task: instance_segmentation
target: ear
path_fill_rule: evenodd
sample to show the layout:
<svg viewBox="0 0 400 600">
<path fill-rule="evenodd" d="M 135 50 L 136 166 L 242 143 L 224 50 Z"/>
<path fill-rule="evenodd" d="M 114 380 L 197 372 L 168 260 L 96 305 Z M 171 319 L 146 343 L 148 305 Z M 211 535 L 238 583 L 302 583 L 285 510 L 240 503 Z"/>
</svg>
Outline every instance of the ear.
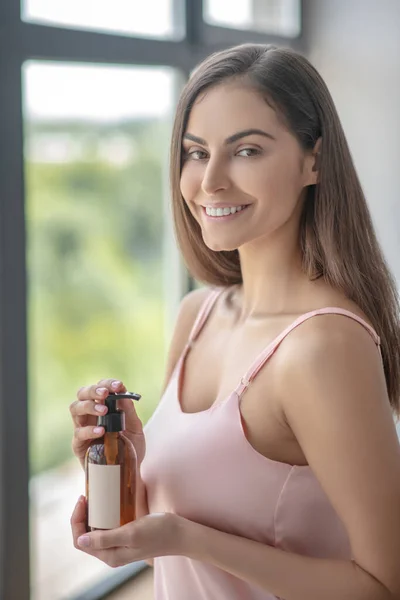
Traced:
<svg viewBox="0 0 400 600">
<path fill-rule="evenodd" d="M 320 137 L 315 144 L 315 145 L 306 162 L 306 170 L 305 175 L 306 177 L 305 186 L 314 185 L 318 183 L 319 170 L 320 166 L 320 158 L 321 154 L 322 138 Z"/>
</svg>

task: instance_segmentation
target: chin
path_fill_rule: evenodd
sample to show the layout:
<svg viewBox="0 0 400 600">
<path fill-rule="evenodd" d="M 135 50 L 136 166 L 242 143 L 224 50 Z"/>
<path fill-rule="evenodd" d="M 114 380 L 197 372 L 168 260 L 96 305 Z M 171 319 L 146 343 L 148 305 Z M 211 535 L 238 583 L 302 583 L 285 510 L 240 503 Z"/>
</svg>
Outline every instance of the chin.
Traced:
<svg viewBox="0 0 400 600">
<path fill-rule="evenodd" d="M 203 240 L 206 246 L 211 250 L 215 252 L 227 251 L 233 251 L 238 249 L 239 245 L 239 244 L 231 242 L 220 240 L 207 240 L 203 238 Z"/>
</svg>

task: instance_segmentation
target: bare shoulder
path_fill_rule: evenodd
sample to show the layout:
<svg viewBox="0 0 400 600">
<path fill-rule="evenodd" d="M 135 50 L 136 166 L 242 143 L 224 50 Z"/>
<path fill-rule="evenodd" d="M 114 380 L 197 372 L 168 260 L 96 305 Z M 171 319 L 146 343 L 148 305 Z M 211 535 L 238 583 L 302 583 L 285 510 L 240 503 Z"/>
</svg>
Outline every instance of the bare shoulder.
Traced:
<svg viewBox="0 0 400 600">
<path fill-rule="evenodd" d="M 369 331 L 360 323 L 354 319 L 345 315 L 334 313 L 316 315 L 304 322 L 290 333 L 290 342 L 287 346 L 289 351 L 297 351 L 299 344 L 303 349 L 302 355 L 309 357 L 313 355 L 315 359 L 321 358 L 321 351 L 328 352 L 330 356 L 324 358 L 332 358 L 339 351 L 343 351 L 344 346 L 353 350 L 358 350 L 357 354 L 373 351 L 375 358 L 380 354 L 376 352 L 376 344 Z M 360 317 L 370 326 L 366 318 L 360 311 L 352 313 Z M 299 355 L 297 358 L 303 358 Z"/>
<path fill-rule="evenodd" d="M 315 316 L 302 323 L 287 336 L 274 357 L 275 385 L 275 395 L 280 416 L 291 437 L 295 438 L 308 462 L 299 427 L 303 428 L 303 420 L 311 410 L 314 418 L 324 406 L 327 410 L 331 401 L 338 408 L 341 401 L 346 402 L 346 397 L 350 395 L 353 400 L 353 407 L 358 402 L 357 410 L 364 411 L 363 396 L 364 390 L 368 389 L 377 398 L 385 412 L 389 413 L 389 402 L 381 357 L 374 340 L 371 335 L 360 323 L 346 316 L 332 313 Z M 359 311 L 357 315 L 366 320 Z M 311 418 L 307 421 L 311 427 Z"/>
<path fill-rule="evenodd" d="M 285 406 L 289 406 L 291 395 L 292 385 L 297 386 L 299 379 L 302 385 L 321 387 L 320 392 L 328 386 L 351 385 L 361 385 L 361 381 L 373 380 L 375 389 L 388 403 L 383 367 L 381 357 L 375 341 L 369 331 L 361 324 L 355 320 L 346 316 L 338 314 L 324 314 L 312 317 L 291 332 L 285 341 L 279 360 L 279 369 L 282 375 L 281 381 L 286 381 L 286 391 L 282 396 L 285 401 Z"/>
<path fill-rule="evenodd" d="M 398 567 L 398 557 L 400 553 L 400 449 L 388 396 L 381 358 L 375 342 L 362 325 L 347 317 L 329 314 L 309 319 L 290 334 L 279 358 L 281 389 L 281 402 L 286 420 L 297 440 L 311 468 L 347 529 L 356 564 L 386 586 L 396 597 L 400 597 L 400 573 Z"/>
<path fill-rule="evenodd" d="M 206 298 L 210 295 L 211 291 L 210 288 L 200 288 L 202 289 L 197 289 L 190 292 L 184 296 L 180 304 L 176 324 L 176 328 L 184 331 L 182 332 L 188 336 L 200 309 Z"/>
<path fill-rule="evenodd" d="M 176 321 L 168 353 L 167 360 L 165 378 L 163 387 L 164 389 L 168 382 L 179 358 L 188 340 L 190 333 L 200 309 L 205 300 L 210 294 L 210 288 L 202 288 L 190 292 L 184 296 L 180 304 Z"/>
</svg>

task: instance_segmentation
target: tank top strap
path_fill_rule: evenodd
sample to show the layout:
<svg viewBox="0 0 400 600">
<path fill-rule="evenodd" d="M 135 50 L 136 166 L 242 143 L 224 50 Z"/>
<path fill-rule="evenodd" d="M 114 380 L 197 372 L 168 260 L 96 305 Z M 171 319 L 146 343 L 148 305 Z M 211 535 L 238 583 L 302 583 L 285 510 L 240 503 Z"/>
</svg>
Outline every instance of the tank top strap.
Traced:
<svg viewBox="0 0 400 600">
<path fill-rule="evenodd" d="M 342 315 L 350 318 L 361 324 L 371 336 L 381 352 L 380 343 L 380 338 L 374 329 L 359 316 L 345 309 L 333 307 L 318 309 L 304 314 L 299 317 L 278 335 L 259 355 L 241 380 L 235 391 L 240 397 L 265 364 L 289 333 L 298 326 L 307 320 L 317 315 L 334 314 Z"/>
<path fill-rule="evenodd" d="M 212 290 L 207 296 L 204 301 L 199 311 L 193 326 L 187 342 L 187 347 L 190 347 L 197 338 L 204 326 L 217 300 L 223 292 L 225 288 L 218 288 Z"/>
</svg>

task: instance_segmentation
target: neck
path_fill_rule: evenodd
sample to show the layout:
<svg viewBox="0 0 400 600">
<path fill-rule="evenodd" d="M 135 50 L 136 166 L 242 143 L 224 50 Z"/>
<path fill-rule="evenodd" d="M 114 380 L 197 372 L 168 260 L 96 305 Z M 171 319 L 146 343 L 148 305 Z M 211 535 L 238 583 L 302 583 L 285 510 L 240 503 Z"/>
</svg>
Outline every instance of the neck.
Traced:
<svg viewBox="0 0 400 600">
<path fill-rule="evenodd" d="M 307 296 L 313 283 L 303 271 L 301 264 L 301 253 L 295 235 L 288 239 L 287 235 L 278 240 L 273 238 L 261 239 L 244 246 L 239 249 L 243 282 L 239 294 L 241 298 L 240 303 L 241 310 L 240 321 L 265 316 L 269 314 L 296 313 L 306 301 Z"/>
</svg>

